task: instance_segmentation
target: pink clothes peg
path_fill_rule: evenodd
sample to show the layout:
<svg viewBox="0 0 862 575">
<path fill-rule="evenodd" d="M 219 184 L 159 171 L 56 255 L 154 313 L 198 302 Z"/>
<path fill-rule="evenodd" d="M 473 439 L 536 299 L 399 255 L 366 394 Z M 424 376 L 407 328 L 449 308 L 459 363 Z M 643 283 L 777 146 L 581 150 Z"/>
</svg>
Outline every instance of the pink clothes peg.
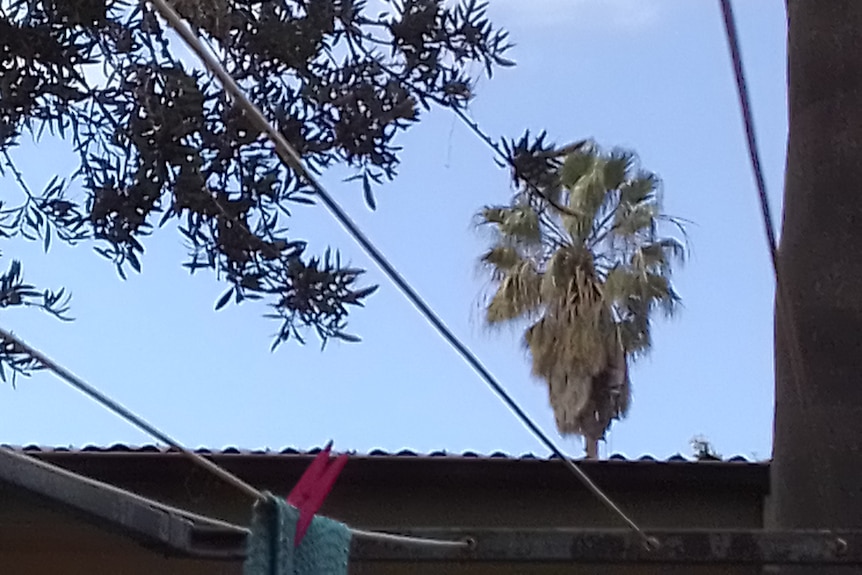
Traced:
<svg viewBox="0 0 862 575">
<path fill-rule="evenodd" d="M 287 497 L 287 502 L 300 511 L 300 515 L 296 526 L 295 539 L 295 546 L 299 546 L 313 518 L 317 513 L 329 493 L 347 461 L 348 457 L 345 453 L 331 461 L 330 456 L 332 444 L 331 440 L 322 451 L 316 456 Z"/>
</svg>

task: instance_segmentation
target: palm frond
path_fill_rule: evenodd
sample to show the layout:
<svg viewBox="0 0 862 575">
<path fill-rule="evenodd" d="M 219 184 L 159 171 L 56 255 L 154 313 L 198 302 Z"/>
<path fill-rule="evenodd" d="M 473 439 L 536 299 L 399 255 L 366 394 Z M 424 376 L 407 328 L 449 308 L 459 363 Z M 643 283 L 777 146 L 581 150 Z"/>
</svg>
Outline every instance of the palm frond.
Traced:
<svg viewBox="0 0 862 575">
<path fill-rule="evenodd" d="M 619 339 L 623 347 L 626 351 L 629 357 L 636 358 L 646 353 L 651 347 L 652 343 L 650 325 L 648 316 L 633 314 L 625 319 L 616 323 L 616 327 Z"/>
<path fill-rule="evenodd" d="M 560 182 L 568 196 L 566 203 L 569 212 L 561 215 L 564 226 L 576 241 L 581 242 L 586 238 L 601 207 L 605 203 L 608 189 L 605 183 L 605 168 L 607 161 L 595 147 L 584 147 L 568 156 L 560 169 Z"/>
<path fill-rule="evenodd" d="M 510 267 L 503 276 L 486 310 L 486 320 L 490 325 L 514 320 L 531 314 L 541 305 L 540 290 L 541 279 L 530 260 L 525 260 Z"/>
<path fill-rule="evenodd" d="M 504 274 L 523 261 L 523 258 L 515 247 L 508 245 L 496 245 L 483 254 L 480 258 L 482 264 L 491 268 L 494 279 L 499 279 Z"/>
<path fill-rule="evenodd" d="M 679 217 L 666 215 L 661 213 L 656 216 L 657 222 L 669 224 L 678 233 L 682 236 L 682 243 L 687 253 L 688 247 L 691 243 L 687 227 L 689 225 L 693 225 L 692 221 Z"/>
<path fill-rule="evenodd" d="M 480 212 L 478 217 L 480 224 L 489 224 L 494 225 L 501 237 L 506 238 L 510 241 L 519 242 L 535 245 L 541 243 L 541 232 L 538 213 L 530 205 L 516 205 L 506 207 L 496 206 L 486 207 Z"/>
<path fill-rule="evenodd" d="M 596 292 L 598 284 L 592 254 L 581 246 L 574 245 L 556 250 L 548 260 L 542 280 L 542 295 L 545 300 L 551 302 L 562 302 L 573 305 L 577 303 L 584 304 L 600 299 L 600 294 Z"/>
<path fill-rule="evenodd" d="M 637 285 L 637 279 L 636 274 L 632 273 L 627 267 L 617 265 L 608 272 L 604 282 L 603 289 L 606 301 L 612 305 L 617 305 L 628 298 L 630 294 L 640 291 Z"/>
<path fill-rule="evenodd" d="M 621 196 L 620 203 L 629 206 L 634 206 L 642 202 L 650 200 L 656 197 L 662 183 L 656 174 L 644 171 L 640 171 L 636 177 L 622 184 L 619 188 Z"/>
<path fill-rule="evenodd" d="M 579 435 L 584 432 L 582 419 L 593 392 L 593 377 L 586 375 L 575 375 L 561 369 L 547 379 L 548 384 L 549 400 L 554 412 L 556 426 L 563 435 Z"/>
<path fill-rule="evenodd" d="M 647 288 L 647 296 L 650 306 L 650 311 L 656 308 L 662 310 L 667 317 L 672 317 L 677 310 L 680 299 L 674 290 L 669 279 L 661 274 L 654 274 L 648 273 L 646 282 Z"/>
<path fill-rule="evenodd" d="M 602 207 L 608 199 L 609 191 L 604 187 L 601 165 L 597 165 L 595 170 L 584 176 L 568 189 L 568 208 L 578 216 L 567 214 L 562 217 L 567 229 L 574 239 L 581 243 L 587 238 L 595 220 Z"/>
<path fill-rule="evenodd" d="M 539 214 L 539 224 L 542 231 L 542 241 L 543 245 L 550 249 L 551 253 L 557 249 L 566 247 L 572 245 L 571 236 L 564 231 L 547 211 Z"/>
<path fill-rule="evenodd" d="M 618 148 L 610 152 L 604 162 L 603 171 L 603 183 L 607 190 L 617 190 L 626 183 L 629 178 L 629 174 L 636 164 L 636 156 L 633 152 Z"/>
<path fill-rule="evenodd" d="M 630 207 L 626 206 L 622 206 L 615 212 L 613 229 L 616 235 L 623 237 L 629 237 L 642 232 L 649 231 L 655 228 L 656 224 L 656 218 L 658 207 L 653 203 L 643 203 L 643 202 Z"/>
<path fill-rule="evenodd" d="M 645 245 L 640 250 L 644 255 L 647 262 L 677 263 L 678 264 L 684 263 L 687 256 L 686 246 L 678 240 L 670 237 L 666 237 Z"/>
<path fill-rule="evenodd" d="M 687 256 L 686 246 L 674 238 L 665 238 L 642 244 L 632 250 L 628 266 L 641 273 L 655 273 L 669 278 L 675 266 L 682 265 Z"/>
<path fill-rule="evenodd" d="M 598 156 L 595 148 L 591 146 L 585 146 L 568 155 L 564 161 L 560 170 L 560 181 L 561 185 L 567 188 L 572 188 L 585 177 L 594 172 Z"/>
</svg>

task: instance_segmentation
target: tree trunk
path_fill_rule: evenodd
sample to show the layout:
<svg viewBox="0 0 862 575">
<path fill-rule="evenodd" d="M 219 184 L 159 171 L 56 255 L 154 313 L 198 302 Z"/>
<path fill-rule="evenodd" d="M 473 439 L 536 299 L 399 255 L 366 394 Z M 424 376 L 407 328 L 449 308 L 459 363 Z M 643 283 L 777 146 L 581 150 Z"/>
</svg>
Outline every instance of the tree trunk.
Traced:
<svg viewBox="0 0 862 575">
<path fill-rule="evenodd" d="M 778 529 L 811 528 L 862 528 L 862 0 L 788 0 L 788 90 L 789 128 L 782 236 L 779 258 L 783 287 L 793 318 L 785 317 L 780 304 L 776 308 L 776 376 L 774 439 L 770 500 L 766 526 Z M 781 573 L 843 574 L 859 570 L 824 568 L 782 568 Z M 804 370 L 802 382 L 794 378 L 792 354 L 800 347 Z M 786 336 L 789 318 L 794 320 L 800 344 L 792 346 Z"/>
<path fill-rule="evenodd" d="M 586 436 L 584 438 L 585 441 L 586 459 L 594 460 L 598 459 L 598 449 L 599 439 L 594 437 Z"/>
</svg>

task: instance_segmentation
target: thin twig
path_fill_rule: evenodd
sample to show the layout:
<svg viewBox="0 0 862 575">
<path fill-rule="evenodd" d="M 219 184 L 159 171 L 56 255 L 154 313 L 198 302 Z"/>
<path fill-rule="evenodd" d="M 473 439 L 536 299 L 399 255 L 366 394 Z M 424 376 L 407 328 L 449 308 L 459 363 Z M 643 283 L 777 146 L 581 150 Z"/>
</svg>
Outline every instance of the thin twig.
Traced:
<svg viewBox="0 0 862 575">
<path fill-rule="evenodd" d="M 35 200 L 35 197 L 25 180 L 22 172 L 17 168 L 8 152 L 5 148 L 2 152 L 5 164 L 12 173 L 14 178 L 22 190 L 30 201 Z"/>
<path fill-rule="evenodd" d="M 452 110 L 461 121 L 465 125 L 504 161 L 514 169 L 515 165 L 513 161 L 481 128 L 478 123 L 473 120 L 461 109 L 453 106 Z M 562 214 L 574 217 L 579 217 L 583 215 L 563 205 L 541 190 L 534 183 L 524 180 L 530 192 L 546 202 Z M 583 140 L 543 154 L 538 155 L 542 157 L 552 158 L 570 154 L 580 149 L 587 144 L 589 140 Z M 440 100 L 431 95 L 425 94 L 439 104 Z"/>
</svg>

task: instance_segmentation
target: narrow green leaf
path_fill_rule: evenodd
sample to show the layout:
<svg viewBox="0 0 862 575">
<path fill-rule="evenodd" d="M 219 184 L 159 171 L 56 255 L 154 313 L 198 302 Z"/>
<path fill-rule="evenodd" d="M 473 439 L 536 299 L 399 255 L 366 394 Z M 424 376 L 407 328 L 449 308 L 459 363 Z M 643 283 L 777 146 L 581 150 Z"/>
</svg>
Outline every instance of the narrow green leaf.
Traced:
<svg viewBox="0 0 862 575">
<path fill-rule="evenodd" d="M 231 288 L 221 296 L 217 303 L 215 307 L 215 312 L 223 308 L 229 302 L 235 288 L 231 287 Z"/>
<path fill-rule="evenodd" d="M 377 206 L 376 201 L 373 194 L 369 179 L 366 174 L 363 178 L 363 189 L 365 202 L 372 211 L 376 210 Z"/>
<path fill-rule="evenodd" d="M 128 256 L 128 260 L 131 266 L 137 273 L 141 273 L 141 264 L 137 255 L 133 252 L 129 252 Z"/>
<path fill-rule="evenodd" d="M 361 338 L 355 335 L 339 331 L 332 334 L 339 339 L 346 342 L 353 343 L 357 343 L 361 342 Z"/>
</svg>

